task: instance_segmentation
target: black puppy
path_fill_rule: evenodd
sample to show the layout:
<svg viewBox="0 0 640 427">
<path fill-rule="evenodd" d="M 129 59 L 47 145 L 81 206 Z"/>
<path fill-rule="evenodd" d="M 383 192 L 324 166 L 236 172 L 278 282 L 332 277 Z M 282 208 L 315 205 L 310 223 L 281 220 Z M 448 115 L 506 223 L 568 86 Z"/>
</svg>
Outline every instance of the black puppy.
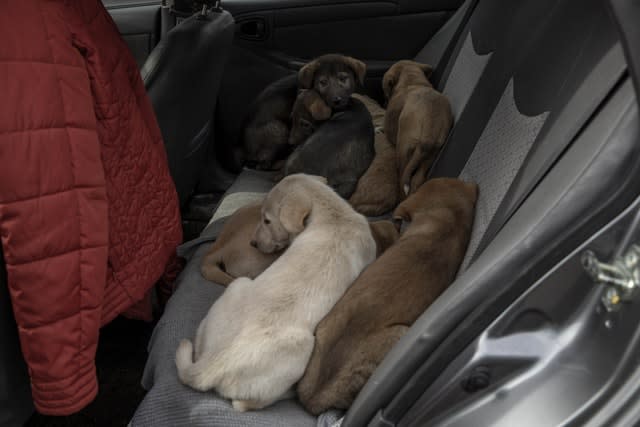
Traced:
<svg viewBox="0 0 640 427">
<path fill-rule="evenodd" d="M 337 54 L 326 54 L 313 60 L 301 68 L 298 74 L 299 87 L 302 89 L 315 89 L 331 109 L 338 110 L 346 108 L 349 102 L 351 94 L 355 91 L 357 83 L 363 84 L 366 71 L 366 65 L 362 62 L 354 58 Z"/>
<path fill-rule="evenodd" d="M 310 135 L 290 156 L 285 163 L 284 175 L 303 173 L 318 175 L 326 177 L 330 186 L 346 200 L 351 196 L 361 175 L 367 170 L 374 157 L 374 130 L 370 113 L 362 102 L 350 97 L 343 110 L 335 112 L 327 121 L 321 120 L 327 116 L 326 110 L 318 105 L 323 101 L 318 93 L 313 90 L 300 91 L 293 108 L 291 137 L 303 139 L 306 135 Z M 296 139 L 290 142 L 297 144 L 300 140 Z M 317 110 L 315 115 L 310 109 Z"/>
<path fill-rule="evenodd" d="M 238 155 L 240 164 L 246 162 L 247 166 L 263 170 L 280 169 L 284 161 L 293 148 L 288 144 L 290 124 L 290 115 L 297 95 L 298 83 L 296 75 L 289 75 L 269 85 L 261 92 L 253 103 L 243 125 L 243 130 L 241 148 L 242 152 Z"/>
</svg>

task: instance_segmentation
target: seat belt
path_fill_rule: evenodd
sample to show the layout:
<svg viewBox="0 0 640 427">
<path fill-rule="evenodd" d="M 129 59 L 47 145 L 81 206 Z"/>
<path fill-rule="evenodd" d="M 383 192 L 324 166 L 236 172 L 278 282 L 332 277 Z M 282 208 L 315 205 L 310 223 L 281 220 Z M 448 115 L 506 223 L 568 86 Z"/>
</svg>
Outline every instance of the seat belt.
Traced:
<svg viewBox="0 0 640 427">
<path fill-rule="evenodd" d="M 435 69 L 432 74 L 432 80 L 437 83 L 436 87 L 441 87 L 441 80 L 445 70 L 451 58 L 463 31 L 466 27 L 471 16 L 477 5 L 479 0 L 469 0 L 470 2 L 459 24 L 452 35 L 445 48 Z"/>
<path fill-rule="evenodd" d="M 575 105 L 584 105 L 579 117 L 571 128 L 540 163 L 530 179 L 517 191 L 513 183 L 498 208 L 472 258 L 471 263 L 473 263 L 532 193 L 557 162 L 590 123 L 593 116 L 604 103 L 613 90 L 627 77 L 627 67 L 622 50 L 619 44 L 615 44 L 607 53 L 583 82 L 570 99 L 564 110 L 569 110 Z M 533 155 L 538 154 L 532 148 L 523 165 L 527 165 Z M 523 166 L 516 177 L 514 184 L 520 178 L 525 171 L 525 166 Z M 561 112 L 555 123 L 563 123 Z M 545 137 L 553 134 L 553 125 Z M 558 135 L 559 139 L 564 135 Z M 501 216 L 499 212 L 504 212 Z"/>
</svg>

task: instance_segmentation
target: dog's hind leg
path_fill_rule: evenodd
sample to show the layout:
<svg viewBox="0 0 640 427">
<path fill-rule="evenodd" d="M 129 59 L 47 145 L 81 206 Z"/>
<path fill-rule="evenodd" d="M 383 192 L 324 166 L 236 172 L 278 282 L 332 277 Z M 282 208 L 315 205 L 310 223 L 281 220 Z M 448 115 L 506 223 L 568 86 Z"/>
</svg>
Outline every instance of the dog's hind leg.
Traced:
<svg viewBox="0 0 640 427">
<path fill-rule="evenodd" d="M 205 257 L 201 266 L 201 273 L 204 278 L 214 283 L 226 286 L 236 279 L 223 270 L 224 264 L 223 262 L 216 253 L 211 253 Z"/>
<path fill-rule="evenodd" d="M 394 325 L 384 329 L 359 341 L 358 345 L 350 349 L 350 353 L 354 356 L 344 366 L 313 396 L 304 403 L 306 408 L 313 414 L 317 415 L 331 408 L 342 409 L 348 409 L 351 405 L 364 385 L 392 347 L 406 332 L 410 327 L 403 325 Z"/>
</svg>

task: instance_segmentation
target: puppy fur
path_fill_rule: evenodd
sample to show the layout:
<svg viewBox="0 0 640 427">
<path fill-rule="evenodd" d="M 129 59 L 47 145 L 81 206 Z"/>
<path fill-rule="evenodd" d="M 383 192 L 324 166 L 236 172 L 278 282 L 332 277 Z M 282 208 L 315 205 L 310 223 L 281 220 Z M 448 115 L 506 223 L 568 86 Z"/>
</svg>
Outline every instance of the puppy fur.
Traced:
<svg viewBox="0 0 640 427">
<path fill-rule="evenodd" d="M 311 136 L 320 124 L 331 117 L 332 111 L 319 94 L 314 89 L 301 89 L 292 108 L 291 119 L 291 128 L 289 138 L 289 144 L 295 146 L 299 145 Z"/>
<path fill-rule="evenodd" d="M 380 220 L 378 221 L 373 221 L 369 223 L 373 237 L 376 243 L 376 257 L 379 257 L 383 253 L 397 241 L 399 237 L 399 232 L 393 223 L 387 220 Z"/>
<path fill-rule="evenodd" d="M 233 281 L 213 305 L 197 330 L 195 341 L 195 355 L 191 341 L 183 340 L 177 349 L 176 362 L 179 378 L 183 383 L 201 391 L 214 390 L 231 401 L 237 411 L 260 409 L 291 395 L 292 387 L 302 376 L 314 346 L 314 331 L 318 323 L 329 311 L 364 268 L 375 259 L 376 247 L 368 222 L 324 183 L 324 179 L 301 174 L 285 178 L 268 194 L 262 208 L 262 221 L 256 229 L 254 239 L 259 249 L 265 252 L 272 252 L 290 244 L 286 251 L 256 279 L 240 278 Z"/>
<path fill-rule="evenodd" d="M 368 168 L 374 158 L 374 132 L 370 114 L 363 103 L 351 97 L 346 109 L 334 113 L 331 118 L 319 125 L 311 135 L 290 155 L 285 164 L 284 171 L 284 176 L 299 173 L 305 173 L 327 177 L 330 186 L 341 196 L 347 199 L 353 194 L 360 177 Z M 300 120 L 299 112 L 296 108 L 292 120 L 295 123 Z M 311 96 L 314 91 L 310 90 L 299 96 L 303 98 Z M 304 101 L 298 104 L 304 106 Z"/>
<path fill-rule="evenodd" d="M 396 148 L 400 185 L 405 195 L 413 193 L 426 181 L 429 170 L 445 140 L 453 123 L 453 117 L 448 99 L 434 89 L 428 79 L 432 71 L 430 66 L 412 61 L 405 60 L 395 63 L 383 76 L 383 90 L 388 100 L 388 104 L 385 119 L 385 129 L 388 139 Z"/>
<path fill-rule="evenodd" d="M 362 62 L 351 57 L 337 54 L 328 54 L 319 57 L 308 63 L 299 70 L 298 77 L 299 87 L 305 89 L 315 89 L 320 95 L 331 109 L 340 110 L 347 107 L 350 96 L 355 90 L 358 83 L 362 86 L 366 73 L 366 65 Z"/>
<path fill-rule="evenodd" d="M 370 166 L 358 181 L 355 191 L 349 200 L 356 211 L 369 216 L 378 216 L 390 211 L 396 206 L 399 200 L 399 189 L 395 147 L 388 140 L 384 128 L 385 110 L 374 100 L 364 95 L 354 94 L 353 97 L 363 102 L 370 113 L 375 131 L 374 142 L 375 156 Z"/>
<path fill-rule="evenodd" d="M 439 178 L 428 181 L 416 192 L 399 205 L 394 212 L 395 220 L 411 222 L 406 230 L 397 241 L 361 274 L 356 281 L 319 325 L 316 331 L 316 344 L 307 369 L 297 388 L 301 403 L 314 415 L 331 408 L 347 409 L 370 376 L 389 350 L 433 301 L 438 297 L 453 280 L 465 253 L 471 230 L 477 193 L 477 185 L 450 178 Z"/>
<path fill-rule="evenodd" d="M 255 203 L 240 208 L 227 219 L 219 235 L 208 253 L 203 258 L 201 266 L 201 272 L 204 278 L 215 283 L 226 286 L 238 277 L 248 277 L 253 279 L 265 270 L 281 254 L 278 252 L 266 254 L 253 247 L 250 243 L 254 232 L 261 219 L 261 209 L 262 203 Z"/>
<path fill-rule="evenodd" d="M 286 158 L 293 149 L 288 143 L 290 123 L 290 116 L 291 110 L 297 96 L 298 84 L 296 75 L 290 75 L 271 84 L 262 91 L 250 108 L 243 125 L 243 131 L 241 144 L 242 152 L 237 155 L 239 164 L 245 163 L 250 167 L 254 167 L 261 170 L 272 170 L 281 168 Z"/>
</svg>

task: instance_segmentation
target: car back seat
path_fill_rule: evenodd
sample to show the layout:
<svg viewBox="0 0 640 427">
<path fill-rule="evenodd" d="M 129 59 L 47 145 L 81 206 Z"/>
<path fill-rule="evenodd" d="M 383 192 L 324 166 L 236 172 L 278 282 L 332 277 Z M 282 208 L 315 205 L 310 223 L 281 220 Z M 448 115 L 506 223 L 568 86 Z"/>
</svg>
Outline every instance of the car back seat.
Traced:
<svg viewBox="0 0 640 427">
<path fill-rule="evenodd" d="M 512 297 L 523 291 L 510 279 L 525 277 L 532 265 L 550 265 L 580 240 L 578 230 L 583 212 L 605 195 L 605 188 L 636 170 L 639 150 L 627 138 L 614 144 L 606 144 L 608 134 L 577 133 L 583 121 L 608 113 L 617 119 L 607 122 L 610 132 L 627 121 L 618 121 L 620 115 L 628 119 L 637 115 L 628 83 L 624 81 L 624 64 L 609 17 L 598 0 L 528 1 L 480 0 L 465 25 L 445 67 L 437 84 L 454 103 L 456 123 L 447 143 L 432 170 L 432 176 L 459 176 L 480 183 L 480 194 L 473 237 L 462 271 L 455 283 L 438 299 L 391 352 L 363 390 L 345 418 L 344 426 L 367 425 L 372 418 L 375 425 L 393 425 L 408 406 L 394 400 L 395 407 L 379 412 L 379 408 L 387 406 L 402 387 L 415 387 L 416 394 L 424 384 L 409 380 L 424 361 L 459 323 L 499 286 Z M 247 193 L 260 186 L 241 184 L 255 178 L 255 172 L 244 171 L 222 202 L 226 212 L 232 212 L 239 199 L 237 188 Z M 174 320 L 179 318 L 177 312 L 189 299 L 186 294 L 198 272 L 194 270 L 193 276 L 184 275 L 178 292 L 181 304 L 167 308 Z M 428 63 L 428 52 L 444 52 L 446 36 L 435 36 L 416 58 Z M 179 338 L 165 338 L 169 348 L 152 344 L 152 352 L 171 354 Z M 141 405 L 138 414 L 148 414 L 161 409 L 157 404 Z M 581 137 L 568 149 L 554 152 L 576 133 Z M 175 376 L 174 371 L 160 373 L 157 368 L 146 374 L 157 377 Z M 529 182 L 537 183 L 541 173 L 546 179 L 529 195 Z M 214 237 L 218 221 L 203 233 Z M 557 165 L 548 174 L 546 168 L 550 159 Z M 482 242 L 483 236 L 496 230 L 488 243 Z M 445 25 L 441 31 L 451 33 L 452 25 Z M 523 204 L 513 215 L 511 205 Z M 595 94 L 583 88 L 599 86 Z M 182 334 L 190 336 L 196 324 Z M 461 20 L 462 11 L 451 18 Z M 608 175 L 604 170 L 608 165 L 613 168 Z M 260 189 L 265 191 L 271 186 L 266 184 Z M 614 199 L 623 206 L 624 200 Z M 467 0 L 467 8 L 474 0 Z M 523 240 L 509 240 L 515 236 Z"/>
<path fill-rule="evenodd" d="M 638 116 L 631 85 L 625 73 L 626 66 L 615 30 L 603 3 L 596 0 L 569 0 L 541 6 L 548 11 L 537 24 L 528 41 L 529 48 L 518 53 L 510 77 L 494 52 L 430 176 L 459 176 L 479 183 L 480 191 L 472 237 L 459 278 L 427 311 L 387 357 L 351 408 L 344 425 L 360 425 L 374 418 L 370 425 L 394 425 L 412 404 L 414 398 L 431 383 L 434 373 L 445 366 L 453 348 L 462 348 L 468 339 L 537 278 L 536 272 L 546 271 L 596 230 L 622 210 L 638 192 L 638 185 L 625 186 L 637 172 L 639 160 L 637 132 L 632 123 Z M 449 355 L 432 353 L 443 340 L 457 340 L 457 344 L 448 347 Z M 491 311 L 481 312 L 482 302 L 497 301 Z M 450 332 L 462 322 L 460 333 L 454 337 Z M 533 27 L 521 21 L 515 24 L 527 30 Z M 416 371 L 426 360 L 432 361 L 416 375 Z M 569 148 L 564 144 L 576 136 Z M 508 62 L 515 57 L 503 55 Z M 474 21 L 470 25 L 473 39 Z"/>
</svg>

